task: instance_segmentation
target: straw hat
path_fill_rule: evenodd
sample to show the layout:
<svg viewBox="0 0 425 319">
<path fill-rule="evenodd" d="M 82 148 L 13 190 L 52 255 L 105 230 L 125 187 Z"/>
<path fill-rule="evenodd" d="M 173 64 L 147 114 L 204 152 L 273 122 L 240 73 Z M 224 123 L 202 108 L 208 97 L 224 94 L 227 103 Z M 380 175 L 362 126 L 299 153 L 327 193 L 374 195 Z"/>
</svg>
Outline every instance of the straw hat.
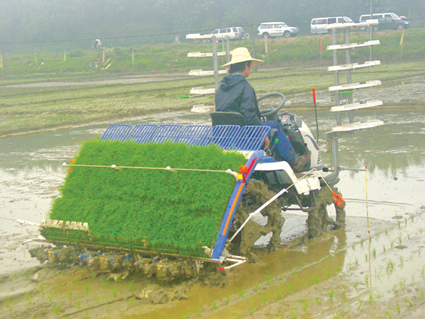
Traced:
<svg viewBox="0 0 425 319">
<path fill-rule="evenodd" d="M 240 47 L 235 49 L 232 52 L 232 56 L 231 61 L 221 66 L 229 69 L 232 64 L 234 64 L 242 62 L 252 61 L 251 66 L 259 65 L 265 61 L 257 59 L 252 58 L 247 48 L 243 47 Z"/>
</svg>

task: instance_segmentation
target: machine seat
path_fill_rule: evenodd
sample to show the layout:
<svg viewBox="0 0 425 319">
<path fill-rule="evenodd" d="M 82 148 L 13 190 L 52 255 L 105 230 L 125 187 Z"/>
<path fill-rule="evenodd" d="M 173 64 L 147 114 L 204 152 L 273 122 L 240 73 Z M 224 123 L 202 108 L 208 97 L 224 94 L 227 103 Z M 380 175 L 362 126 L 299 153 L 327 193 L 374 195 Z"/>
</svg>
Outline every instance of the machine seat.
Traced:
<svg viewBox="0 0 425 319">
<path fill-rule="evenodd" d="M 238 125 L 242 128 L 245 124 L 244 118 L 240 113 L 234 112 L 213 112 L 211 113 L 210 114 L 211 118 L 213 127 L 217 125 Z"/>
</svg>

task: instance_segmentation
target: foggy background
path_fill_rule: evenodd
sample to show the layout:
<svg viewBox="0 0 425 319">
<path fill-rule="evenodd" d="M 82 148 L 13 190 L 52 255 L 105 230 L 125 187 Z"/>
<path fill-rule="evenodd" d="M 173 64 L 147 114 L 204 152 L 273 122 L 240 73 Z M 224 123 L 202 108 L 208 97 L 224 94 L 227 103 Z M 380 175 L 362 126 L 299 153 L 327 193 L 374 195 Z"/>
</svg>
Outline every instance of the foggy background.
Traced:
<svg viewBox="0 0 425 319">
<path fill-rule="evenodd" d="M 369 1 L 324 0 L 249 0 L 239 1 L 217 0 L 56 0 L 0 0 L 0 53 L 36 49 L 40 51 L 88 49 L 96 38 L 101 38 L 103 47 L 126 46 L 161 43 L 172 43 L 177 34 L 183 42 L 187 33 L 211 33 L 212 29 L 233 26 L 242 26 L 249 33 L 256 35 L 258 26 L 261 22 L 276 21 L 283 21 L 300 29 L 300 35 L 309 35 L 311 18 L 346 15 L 358 23 L 359 15 L 369 13 Z M 393 12 L 407 17 L 413 27 L 425 26 L 425 0 L 372 0 L 374 5 L 373 12 Z"/>
</svg>

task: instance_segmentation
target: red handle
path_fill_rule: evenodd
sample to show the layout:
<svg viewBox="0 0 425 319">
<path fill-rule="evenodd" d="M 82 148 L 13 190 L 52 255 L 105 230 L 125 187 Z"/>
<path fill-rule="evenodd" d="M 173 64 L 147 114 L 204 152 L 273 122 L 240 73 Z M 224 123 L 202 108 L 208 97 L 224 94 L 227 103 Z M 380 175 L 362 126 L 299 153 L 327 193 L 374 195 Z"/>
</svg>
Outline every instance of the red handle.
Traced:
<svg viewBox="0 0 425 319">
<path fill-rule="evenodd" d="M 339 207 L 341 207 L 342 203 L 345 203 L 345 200 L 343 198 L 341 194 L 338 194 L 333 191 L 332 190 L 333 197 L 335 204 Z"/>
<path fill-rule="evenodd" d="M 315 88 L 312 88 L 313 100 L 314 103 L 316 103 L 316 97 Z"/>
</svg>

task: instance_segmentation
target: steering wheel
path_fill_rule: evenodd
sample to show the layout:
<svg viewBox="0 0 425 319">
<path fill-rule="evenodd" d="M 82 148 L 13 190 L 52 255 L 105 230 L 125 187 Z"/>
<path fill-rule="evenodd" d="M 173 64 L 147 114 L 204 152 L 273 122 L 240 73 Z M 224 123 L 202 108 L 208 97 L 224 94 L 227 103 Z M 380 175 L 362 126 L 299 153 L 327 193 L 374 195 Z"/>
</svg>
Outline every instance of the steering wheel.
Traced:
<svg viewBox="0 0 425 319">
<path fill-rule="evenodd" d="M 258 100 L 258 104 L 261 115 L 263 117 L 273 116 L 273 115 L 277 114 L 280 109 L 284 106 L 286 102 L 286 98 L 283 94 L 279 93 L 270 93 L 260 97 Z"/>
</svg>

